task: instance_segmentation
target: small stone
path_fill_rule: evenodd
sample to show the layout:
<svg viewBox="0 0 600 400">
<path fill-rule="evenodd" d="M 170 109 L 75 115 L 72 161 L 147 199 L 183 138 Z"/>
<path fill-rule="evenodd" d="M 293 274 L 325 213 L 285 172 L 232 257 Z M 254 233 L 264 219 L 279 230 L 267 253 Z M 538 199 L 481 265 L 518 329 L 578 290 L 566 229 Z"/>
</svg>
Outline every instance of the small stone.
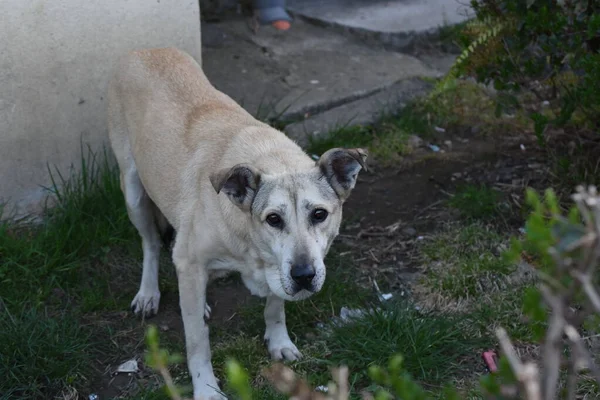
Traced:
<svg viewBox="0 0 600 400">
<path fill-rule="evenodd" d="M 402 230 L 402 234 L 408 236 L 408 237 L 412 237 L 416 235 L 417 233 L 416 229 L 412 227 L 407 227 L 403 229 Z"/>
<path fill-rule="evenodd" d="M 416 149 L 422 147 L 424 142 L 423 141 L 419 136 L 415 135 L 410 135 L 407 142 L 408 142 L 408 144 L 412 149 Z"/>
</svg>

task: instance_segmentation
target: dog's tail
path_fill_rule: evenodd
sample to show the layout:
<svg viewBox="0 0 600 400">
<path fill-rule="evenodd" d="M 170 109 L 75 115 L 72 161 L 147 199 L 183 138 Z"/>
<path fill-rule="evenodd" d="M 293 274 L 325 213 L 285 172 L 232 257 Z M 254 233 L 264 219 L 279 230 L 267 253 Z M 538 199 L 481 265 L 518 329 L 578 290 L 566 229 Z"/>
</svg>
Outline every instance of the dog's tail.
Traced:
<svg viewBox="0 0 600 400">
<path fill-rule="evenodd" d="M 164 248 L 168 251 L 172 251 L 172 247 L 175 237 L 176 233 L 173 227 L 162 213 L 158 208 L 159 207 L 154 206 L 154 219 L 162 241 Z"/>
</svg>

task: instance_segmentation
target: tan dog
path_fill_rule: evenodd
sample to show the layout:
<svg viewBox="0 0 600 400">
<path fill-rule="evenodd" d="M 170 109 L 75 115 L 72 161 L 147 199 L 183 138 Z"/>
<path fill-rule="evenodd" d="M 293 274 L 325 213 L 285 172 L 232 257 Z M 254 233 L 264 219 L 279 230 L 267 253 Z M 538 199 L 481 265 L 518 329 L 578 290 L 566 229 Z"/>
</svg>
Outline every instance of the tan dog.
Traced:
<svg viewBox="0 0 600 400">
<path fill-rule="evenodd" d="M 238 271 L 252 294 L 267 298 L 264 316 L 266 324 L 265 338 L 272 359 L 296 360 L 302 356 L 289 337 L 285 323 L 284 300 L 303 300 L 321 289 L 325 279 L 324 258 L 338 233 L 342 215 L 342 205 L 355 185 L 358 173 L 365 165 L 366 153 L 360 149 L 331 149 L 315 162 L 284 134 L 255 119 L 230 98 L 213 87 L 192 57 L 175 49 L 153 49 L 132 52 L 121 61 L 108 89 L 110 142 L 119 164 L 122 190 L 125 196 L 129 217 L 143 239 L 143 270 L 140 288 L 132 303 L 134 312 L 149 315 L 156 313 L 159 305 L 158 258 L 161 245 L 160 234 L 169 224 L 177 232 L 172 254 L 179 282 L 180 302 L 185 332 L 188 364 L 196 399 L 222 399 L 212 367 L 208 328 L 203 317 L 211 312 L 204 298 L 209 277 L 219 270 Z"/>
</svg>

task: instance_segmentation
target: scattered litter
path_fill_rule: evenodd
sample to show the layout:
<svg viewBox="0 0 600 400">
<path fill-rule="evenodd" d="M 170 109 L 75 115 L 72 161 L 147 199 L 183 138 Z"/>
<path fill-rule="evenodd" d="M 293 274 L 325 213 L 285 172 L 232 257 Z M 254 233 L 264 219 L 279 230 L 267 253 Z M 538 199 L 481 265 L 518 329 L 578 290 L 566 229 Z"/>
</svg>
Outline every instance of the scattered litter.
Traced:
<svg viewBox="0 0 600 400">
<path fill-rule="evenodd" d="M 428 147 L 434 152 L 438 152 L 440 151 L 440 147 L 436 145 L 430 144 Z"/>
<path fill-rule="evenodd" d="M 116 373 L 135 373 L 139 371 L 137 359 L 136 361 L 134 358 L 123 363 L 117 368 Z"/>
<path fill-rule="evenodd" d="M 418 236 L 417 239 L 418 240 L 420 241 L 424 239 L 424 236 Z"/>
<path fill-rule="evenodd" d="M 358 319 L 362 318 L 366 314 L 365 310 L 359 309 L 351 309 L 346 307 L 342 307 L 340 311 L 340 317 L 339 317 L 342 321 L 347 322 L 351 319 Z"/>
<path fill-rule="evenodd" d="M 491 350 L 490 350 L 483 352 L 482 357 L 487 368 L 489 372 L 494 373 L 498 370 L 496 362 L 496 355 L 495 351 Z"/>
<path fill-rule="evenodd" d="M 550 104 L 550 102 L 546 100 L 541 103 L 542 105 L 542 107 L 548 107 Z"/>
<path fill-rule="evenodd" d="M 373 281 L 373 286 L 376 293 L 378 297 L 381 302 L 384 302 L 392 298 L 394 294 L 390 293 L 381 293 L 381 291 L 376 281 L 374 279 Z"/>
<path fill-rule="evenodd" d="M 447 131 L 443 128 L 437 126 L 433 128 L 438 132 L 441 133 L 443 133 Z"/>
<path fill-rule="evenodd" d="M 169 330 L 170 329 L 168 325 L 164 324 L 161 324 L 159 327 L 161 331 L 165 332 Z"/>
<path fill-rule="evenodd" d="M 407 227 L 402 230 L 402 234 L 406 235 L 407 236 L 412 237 L 416 236 L 417 232 L 415 228 L 411 227 Z"/>
<path fill-rule="evenodd" d="M 90 394 L 88 397 L 89 400 L 99 400 L 99 396 L 96 394 Z"/>
<path fill-rule="evenodd" d="M 317 80 L 311 80 L 310 83 L 314 85 L 321 83 Z"/>
<path fill-rule="evenodd" d="M 526 149 L 524 145 L 522 144 L 520 144 L 520 149 L 523 151 L 527 150 Z"/>
<path fill-rule="evenodd" d="M 519 227 L 521 228 L 518 228 L 519 233 L 524 234 L 526 234 L 526 231 L 524 227 Z"/>
<path fill-rule="evenodd" d="M 319 158 L 319 156 L 315 154 L 312 154 L 311 157 L 313 160 L 318 160 Z"/>
<path fill-rule="evenodd" d="M 444 140 L 444 145 L 449 149 L 451 150 L 453 145 L 452 141 L 448 140 L 446 140 L 445 142 Z"/>
<path fill-rule="evenodd" d="M 328 391 L 328 387 L 323 385 L 320 385 L 315 388 L 316 391 L 321 391 L 319 392 L 327 393 Z"/>
</svg>

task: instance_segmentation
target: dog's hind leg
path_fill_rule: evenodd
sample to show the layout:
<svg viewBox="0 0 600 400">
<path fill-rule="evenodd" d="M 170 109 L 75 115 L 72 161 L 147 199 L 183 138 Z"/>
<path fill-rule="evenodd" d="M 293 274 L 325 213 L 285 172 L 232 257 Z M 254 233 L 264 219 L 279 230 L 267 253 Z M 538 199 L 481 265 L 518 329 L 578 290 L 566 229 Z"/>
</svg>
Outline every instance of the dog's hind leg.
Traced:
<svg viewBox="0 0 600 400">
<path fill-rule="evenodd" d="M 143 268 L 140 289 L 130 305 L 134 313 L 150 316 L 158 312 L 160 294 L 158 282 L 159 260 L 161 241 L 154 214 L 155 205 L 147 194 L 138 175 L 135 165 L 131 165 L 126 170 L 122 171 L 121 180 L 122 188 L 125 196 L 128 214 L 130 219 L 138 231 L 142 239 L 143 255 Z"/>
<path fill-rule="evenodd" d="M 143 269 L 140 288 L 131 305 L 133 311 L 137 314 L 141 313 L 145 316 L 150 316 L 158 311 L 160 296 L 158 281 L 159 260 L 161 241 L 157 225 L 168 226 L 165 220 L 161 220 L 162 215 L 147 194 L 138 174 L 132 152 L 126 114 L 121 98 L 122 94 L 118 79 L 109 84 L 108 97 L 108 122 L 110 143 L 119 165 L 121 189 L 125 197 L 127 210 L 130 220 L 136 228 L 142 239 L 143 255 Z"/>
</svg>

